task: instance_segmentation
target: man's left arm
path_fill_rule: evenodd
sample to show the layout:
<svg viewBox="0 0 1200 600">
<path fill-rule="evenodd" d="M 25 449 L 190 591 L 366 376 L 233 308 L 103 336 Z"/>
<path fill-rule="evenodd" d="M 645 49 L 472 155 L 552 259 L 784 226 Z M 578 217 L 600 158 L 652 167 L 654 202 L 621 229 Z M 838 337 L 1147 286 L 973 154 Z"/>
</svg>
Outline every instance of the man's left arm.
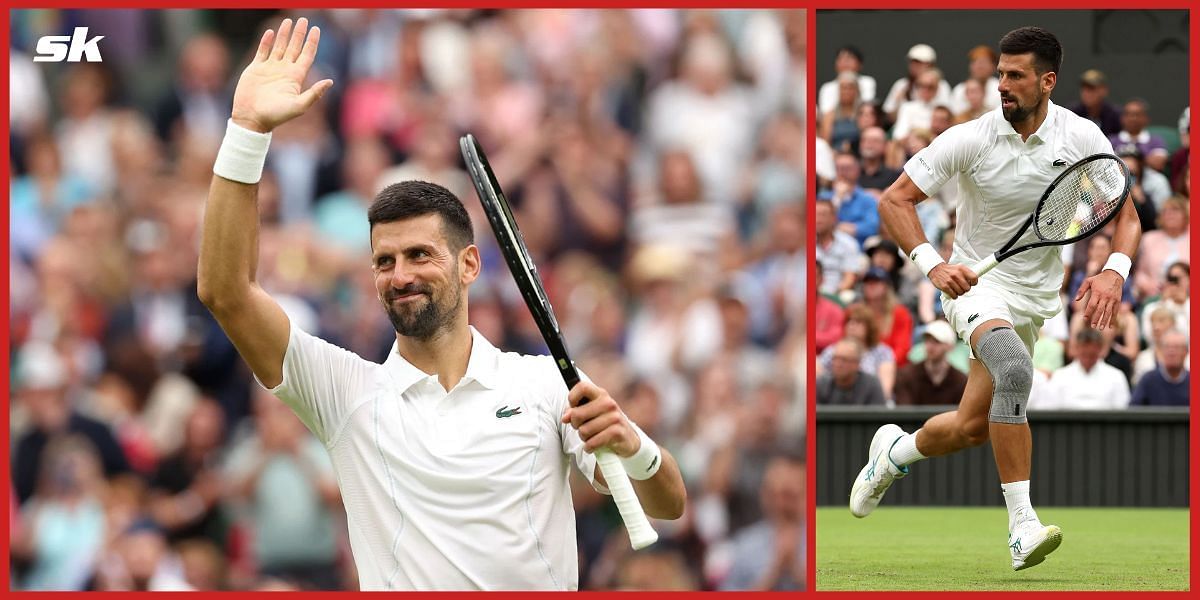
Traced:
<svg viewBox="0 0 1200 600">
<path fill-rule="evenodd" d="M 686 491 L 680 470 L 673 456 L 634 426 L 607 391 L 588 381 L 582 381 L 568 392 L 569 407 L 561 417 L 561 422 L 571 424 L 584 442 L 584 450 L 590 453 L 604 446 L 620 457 L 646 514 L 651 518 L 673 520 L 682 516 L 686 501 Z M 594 475 L 596 480 L 607 485 L 597 463 Z"/>
<path fill-rule="evenodd" d="M 1078 304 L 1083 301 L 1085 319 L 1093 328 L 1102 329 L 1115 325 L 1114 320 L 1121 302 L 1124 283 L 1128 277 L 1132 261 L 1140 244 L 1141 228 L 1138 216 L 1132 202 L 1127 199 L 1117 217 L 1112 242 L 1112 251 L 1107 262 L 1101 272 L 1085 279 L 1074 300 Z"/>
</svg>

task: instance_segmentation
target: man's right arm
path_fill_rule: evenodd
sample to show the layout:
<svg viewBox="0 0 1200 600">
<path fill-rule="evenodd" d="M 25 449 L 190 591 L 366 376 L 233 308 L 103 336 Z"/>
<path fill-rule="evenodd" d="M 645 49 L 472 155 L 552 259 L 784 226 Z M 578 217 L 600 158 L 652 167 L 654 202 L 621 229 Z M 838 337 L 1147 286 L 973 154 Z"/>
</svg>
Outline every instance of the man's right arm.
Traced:
<svg viewBox="0 0 1200 600">
<path fill-rule="evenodd" d="M 257 180 L 241 182 L 214 174 L 205 211 L 198 271 L 198 294 L 263 385 L 273 388 L 283 381 L 283 362 L 290 334 L 290 323 L 284 311 L 256 282 L 258 231 Z M 294 32 L 290 18 L 282 22 L 277 36 L 271 29 L 264 33 L 254 59 L 241 75 L 234 96 L 231 120 L 234 125 L 250 132 L 242 131 L 243 138 L 268 133 L 283 123 L 305 112 L 333 83 L 325 79 L 304 90 L 302 86 L 315 57 L 321 31 L 314 27 L 307 37 L 307 19 L 297 20 Z M 244 165 L 231 160 L 239 172 L 246 166 L 261 168 L 263 156 L 243 161 L 258 165 Z"/>
<path fill-rule="evenodd" d="M 928 198 L 904 171 L 895 183 L 884 192 L 879 202 L 879 210 L 883 225 L 906 254 L 921 266 L 921 260 L 916 254 L 932 252 L 936 264 L 925 273 L 933 285 L 953 299 L 965 293 L 978 283 L 978 276 L 966 265 L 953 265 L 944 262 L 928 242 L 915 209 L 916 204 Z"/>
</svg>

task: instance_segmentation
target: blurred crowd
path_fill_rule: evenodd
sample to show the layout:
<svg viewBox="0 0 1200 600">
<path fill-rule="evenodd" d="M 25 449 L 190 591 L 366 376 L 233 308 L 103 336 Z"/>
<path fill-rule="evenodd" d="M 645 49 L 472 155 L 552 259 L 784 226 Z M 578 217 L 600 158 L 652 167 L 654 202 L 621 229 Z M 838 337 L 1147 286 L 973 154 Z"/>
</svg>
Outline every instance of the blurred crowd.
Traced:
<svg viewBox="0 0 1200 600">
<path fill-rule="evenodd" d="M 458 154 L 456 137 L 470 131 L 480 139 L 511 201 L 578 365 L 619 400 L 628 415 L 677 457 L 690 492 L 684 518 L 655 524 L 663 539 L 650 550 L 632 554 L 611 502 L 582 483 L 574 486 L 583 589 L 796 589 L 804 586 L 805 190 L 805 19 L 803 11 L 553 10 L 314 10 L 304 14 L 324 31 L 312 81 L 330 76 L 336 85 L 312 111 L 276 130 L 260 192 L 259 280 L 298 326 L 372 360 L 382 361 L 395 338 L 370 279 L 366 208 L 378 189 L 412 177 L 443 184 L 464 200 L 474 221 L 486 271 L 470 290 L 471 323 L 501 349 L 544 354 L 543 343 L 501 259 Z M 261 32 L 284 16 L 266 11 L 37 10 L 12 12 L 10 134 L 11 579 L 15 590 L 357 589 L 336 480 L 326 452 L 286 407 L 261 389 L 195 293 L 198 235 L 213 162 L 224 131 L 234 84 Z M 69 34 L 76 25 L 102 36 L 102 63 L 34 63 L 31 54 L 37 36 Z"/>
<path fill-rule="evenodd" d="M 983 44 L 966 50 L 968 73 L 943 73 L 937 66 L 937 50 L 924 42 L 911 47 L 905 56 L 871 57 L 871 64 L 891 72 L 908 67 L 887 89 L 863 68 L 869 63 L 860 49 L 847 44 L 835 54 L 836 79 L 821 84 L 817 100 L 819 129 L 815 156 L 818 195 L 814 200 L 818 295 L 816 299 L 817 402 L 828 404 L 880 405 L 957 404 L 965 387 L 970 352 L 944 317 L 938 293 L 881 226 L 877 203 L 882 193 L 899 177 L 906 161 L 951 127 L 998 108 L 997 49 Z M 1151 120 L 1151 107 L 1131 89 L 1110 90 L 1107 76 L 1097 68 L 1059 74 L 1059 80 L 1079 78 L 1079 98 L 1051 98 L 1098 125 L 1129 168 L 1133 179 L 1130 192 L 1143 232 L 1113 329 L 1093 330 L 1072 301 L 1085 279 L 1101 271 L 1111 250 L 1112 223 L 1089 239 L 1064 247 L 1063 312 L 1045 323 L 1033 355 L 1035 374 L 1029 409 L 1123 409 L 1130 406 L 1187 405 L 1189 384 L 1190 246 L 1189 110 Z M 952 251 L 959 191 L 954 178 L 936 194 L 916 207 L 926 237 L 948 260 Z"/>
</svg>

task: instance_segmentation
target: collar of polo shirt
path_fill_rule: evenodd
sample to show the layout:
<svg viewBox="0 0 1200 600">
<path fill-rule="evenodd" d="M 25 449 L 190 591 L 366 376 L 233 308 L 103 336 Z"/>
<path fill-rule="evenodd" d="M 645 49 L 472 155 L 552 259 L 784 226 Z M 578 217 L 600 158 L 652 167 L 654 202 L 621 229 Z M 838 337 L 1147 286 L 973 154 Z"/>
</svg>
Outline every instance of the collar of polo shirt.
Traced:
<svg viewBox="0 0 1200 600">
<path fill-rule="evenodd" d="M 1031 135 L 1029 139 L 1037 138 L 1039 142 L 1045 143 L 1054 124 L 1057 118 L 1056 113 L 1054 109 L 1055 105 L 1052 101 L 1048 101 L 1046 117 L 1040 127 Z M 1001 112 L 1000 124 L 997 129 L 997 136 L 1019 136 L 1009 121 L 1002 116 L 1002 109 L 995 109 Z"/>
<path fill-rule="evenodd" d="M 472 340 L 472 349 L 464 379 L 475 381 L 489 389 L 496 389 L 498 384 L 497 359 L 498 350 L 481 334 L 471 325 Z M 402 357 L 398 351 L 398 343 L 394 343 L 384 364 L 391 372 L 395 378 L 401 393 L 405 392 L 415 384 L 434 375 L 427 374 L 414 366 Z"/>
</svg>

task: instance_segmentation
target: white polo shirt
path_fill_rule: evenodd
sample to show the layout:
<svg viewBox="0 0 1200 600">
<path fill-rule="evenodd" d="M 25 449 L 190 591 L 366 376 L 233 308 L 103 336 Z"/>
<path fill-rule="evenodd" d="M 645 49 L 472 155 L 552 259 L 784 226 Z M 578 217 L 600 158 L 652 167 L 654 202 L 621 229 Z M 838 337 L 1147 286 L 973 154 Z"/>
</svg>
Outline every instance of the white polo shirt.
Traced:
<svg viewBox="0 0 1200 600">
<path fill-rule="evenodd" d="M 1024 141 L 1003 116 L 1001 109 L 996 109 L 974 120 L 951 127 L 905 164 L 905 172 L 927 196 L 931 196 L 953 177 L 957 177 L 959 192 L 956 233 L 950 263 L 970 265 L 1001 248 L 1032 213 L 1047 186 L 1070 165 L 1087 156 L 1101 152 L 1112 153 L 1112 145 L 1094 123 L 1050 102 L 1046 118 L 1037 131 Z M 1018 290 L 1041 308 L 1046 319 L 1060 310 L 1059 293 L 1064 273 L 1060 247 L 1049 246 L 1019 253 L 1001 262 L 987 276 L 1008 289 Z M 1031 226 L 1017 246 L 1037 239 Z"/>
<path fill-rule="evenodd" d="M 448 394 L 436 380 L 402 359 L 395 346 L 383 365 L 371 362 L 292 326 L 283 368 L 283 383 L 270 391 L 290 406 L 329 451 L 346 511 L 351 547 L 363 590 L 499 589 L 572 590 L 578 587 L 575 521 L 569 485 L 569 456 L 599 491 L 608 492 L 594 481 L 595 458 L 586 452 L 576 430 L 558 421 L 568 405 L 566 388 L 550 357 L 502 353 L 472 328 L 473 343 L 466 374 Z"/>
<path fill-rule="evenodd" d="M 1120 370 L 1102 361 L 1097 362 L 1090 371 L 1085 371 L 1078 361 L 1074 361 L 1056 370 L 1050 380 L 1053 402 L 1043 404 L 1042 408 L 1051 409 L 1120 410 L 1128 407 L 1131 396 L 1129 382 Z"/>
</svg>

